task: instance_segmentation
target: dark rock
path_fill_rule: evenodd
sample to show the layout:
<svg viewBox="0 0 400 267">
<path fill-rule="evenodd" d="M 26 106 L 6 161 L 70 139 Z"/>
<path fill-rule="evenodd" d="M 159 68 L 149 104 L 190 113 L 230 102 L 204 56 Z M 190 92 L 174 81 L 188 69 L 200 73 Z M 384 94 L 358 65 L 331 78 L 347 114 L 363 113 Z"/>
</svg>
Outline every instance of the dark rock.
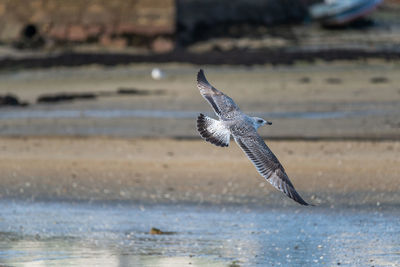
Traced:
<svg viewBox="0 0 400 267">
<path fill-rule="evenodd" d="M 161 90 L 153 90 L 155 91 L 144 90 L 133 88 L 118 88 L 117 90 L 117 94 L 126 95 L 144 95 L 157 94 L 161 94 L 165 91 Z"/>
<path fill-rule="evenodd" d="M 7 94 L 3 96 L 0 95 L 0 107 L 7 106 L 26 106 L 29 104 L 25 102 L 20 102 L 17 96 L 15 96 L 11 94 Z"/>
<path fill-rule="evenodd" d="M 37 98 L 37 103 L 56 103 L 75 100 L 80 99 L 86 100 L 90 99 L 94 99 L 98 96 L 97 95 L 93 93 L 58 93 L 60 94 L 56 94 L 50 95 L 51 94 L 42 95 Z"/>
<path fill-rule="evenodd" d="M 4 96 L 0 96 L 0 105 L 3 106 L 15 106 L 19 105 L 19 101 L 17 97 L 12 95 L 6 95 Z"/>
<path fill-rule="evenodd" d="M 117 94 L 128 95 L 148 95 L 151 93 L 147 90 L 143 90 L 132 88 L 118 88 L 117 90 Z"/>
<path fill-rule="evenodd" d="M 372 77 L 370 80 L 371 83 L 387 83 L 389 81 L 388 78 L 384 77 Z"/>
</svg>

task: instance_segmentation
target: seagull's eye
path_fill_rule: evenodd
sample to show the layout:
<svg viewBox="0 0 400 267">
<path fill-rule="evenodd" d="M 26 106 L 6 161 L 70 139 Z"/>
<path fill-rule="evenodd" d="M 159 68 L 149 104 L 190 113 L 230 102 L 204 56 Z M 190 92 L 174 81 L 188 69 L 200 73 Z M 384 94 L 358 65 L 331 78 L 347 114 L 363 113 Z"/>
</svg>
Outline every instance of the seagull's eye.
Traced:
<svg viewBox="0 0 400 267">
<path fill-rule="evenodd" d="M 258 123 L 263 123 L 263 120 L 258 120 Z"/>
</svg>

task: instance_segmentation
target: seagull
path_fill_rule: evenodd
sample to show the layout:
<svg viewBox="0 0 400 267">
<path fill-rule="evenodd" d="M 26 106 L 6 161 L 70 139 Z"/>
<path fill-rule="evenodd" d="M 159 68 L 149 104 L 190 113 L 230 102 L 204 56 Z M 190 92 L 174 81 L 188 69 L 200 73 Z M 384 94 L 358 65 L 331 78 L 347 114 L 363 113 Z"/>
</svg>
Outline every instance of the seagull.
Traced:
<svg viewBox="0 0 400 267">
<path fill-rule="evenodd" d="M 310 205 L 298 194 L 286 173 L 282 165 L 257 132 L 258 128 L 266 124 L 271 125 L 272 123 L 261 118 L 255 117 L 251 117 L 243 113 L 231 98 L 222 92 L 213 87 L 207 80 L 201 68 L 197 75 L 197 86 L 202 96 L 207 100 L 214 110 L 219 119 L 219 121 L 202 114 L 197 117 L 197 129 L 203 139 L 217 146 L 224 147 L 228 147 L 231 136 L 247 156 L 254 165 L 261 176 L 263 177 L 276 188 L 298 203 L 306 206 Z"/>
</svg>

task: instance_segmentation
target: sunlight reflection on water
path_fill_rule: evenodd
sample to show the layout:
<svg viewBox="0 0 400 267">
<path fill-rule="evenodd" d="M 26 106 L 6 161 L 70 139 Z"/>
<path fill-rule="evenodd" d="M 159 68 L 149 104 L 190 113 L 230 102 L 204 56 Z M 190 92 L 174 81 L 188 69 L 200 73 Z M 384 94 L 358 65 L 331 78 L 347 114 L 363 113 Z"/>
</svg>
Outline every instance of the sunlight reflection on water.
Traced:
<svg viewBox="0 0 400 267">
<path fill-rule="evenodd" d="M 379 211 L 368 208 L 358 209 L 305 208 L 301 207 L 279 209 L 267 208 L 185 206 L 143 206 L 123 204 L 77 204 L 40 202 L 32 203 L 1 201 L 0 206 L 0 263 L 15 266 L 57 266 L 64 265 L 91 266 L 95 265 L 110 266 L 178 266 L 191 264 L 193 266 L 226 266 L 233 263 L 243 266 L 265 265 L 300 266 L 340 265 L 363 266 L 369 265 L 382 266 L 394 266 L 400 264 L 400 234 L 400 211 Z M 151 226 L 175 233 L 170 235 L 149 235 Z"/>
</svg>

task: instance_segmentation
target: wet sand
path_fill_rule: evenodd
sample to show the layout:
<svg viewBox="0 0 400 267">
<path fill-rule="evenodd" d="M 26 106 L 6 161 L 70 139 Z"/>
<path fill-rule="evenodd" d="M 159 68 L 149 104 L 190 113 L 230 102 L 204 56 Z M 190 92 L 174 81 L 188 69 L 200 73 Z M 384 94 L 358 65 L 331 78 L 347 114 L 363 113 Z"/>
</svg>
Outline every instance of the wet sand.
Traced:
<svg viewBox="0 0 400 267">
<path fill-rule="evenodd" d="M 135 203 L 170 203 L 266 205 L 297 205 L 264 181 L 240 149 L 233 142 L 229 148 L 219 148 L 200 140 L 146 139 L 88 138 L 54 138 L 33 137 L 29 138 L 0 138 L 0 168 L 2 172 L 0 183 L 1 198 L 37 200 L 106 201 L 125 201 Z M 305 199 L 315 204 L 326 206 L 369 205 L 398 205 L 400 201 L 398 177 L 400 170 L 400 142 L 396 141 L 375 142 L 359 141 L 266 141 L 280 160 L 296 188 Z"/>
<path fill-rule="evenodd" d="M 195 120 L 198 113 L 205 112 L 211 115 L 211 109 L 195 88 L 195 76 L 200 66 L 177 64 L 138 64 L 109 68 L 94 66 L 69 69 L 27 70 L 15 73 L 1 72 L 0 94 L 12 93 L 28 103 L 28 107 L 5 107 L 0 110 L 0 167 L 2 171 L 0 193 L 2 198 L 98 201 L 122 201 L 152 203 L 208 203 L 273 205 L 278 203 L 293 204 L 266 183 L 235 144 L 226 149 L 217 148 L 202 141 L 196 131 Z M 398 179 L 399 167 L 400 90 L 397 86 L 400 82 L 398 62 L 355 61 L 296 65 L 289 67 L 256 66 L 251 68 L 241 66 L 203 67 L 209 80 L 218 88 L 229 94 L 245 112 L 261 116 L 273 122 L 273 126 L 263 127 L 258 130 L 282 162 L 295 186 L 305 199 L 320 205 L 400 204 Z M 93 94 L 93 98 L 47 103 L 37 102 L 45 95 L 56 95 L 61 93 L 80 95 Z M 153 67 L 161 67 L 167 76 L 160 81 L 151 79 L 150 72 Z M 121 89 L 142 94 L 117 94 Z"/>
</svg>

